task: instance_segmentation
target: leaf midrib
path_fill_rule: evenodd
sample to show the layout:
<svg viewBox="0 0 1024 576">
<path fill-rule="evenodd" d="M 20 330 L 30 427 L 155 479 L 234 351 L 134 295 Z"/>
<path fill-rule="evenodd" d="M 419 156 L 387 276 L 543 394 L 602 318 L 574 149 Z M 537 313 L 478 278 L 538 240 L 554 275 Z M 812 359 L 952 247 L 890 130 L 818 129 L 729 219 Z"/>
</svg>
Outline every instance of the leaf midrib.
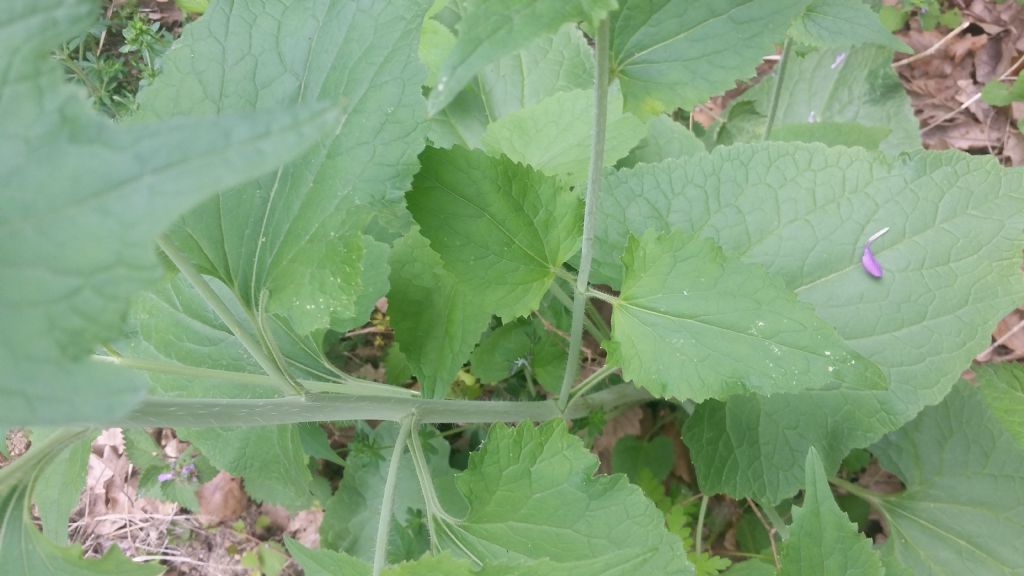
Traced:
<svg viewBox="0 0 1024 576">
<path fill-rule="evenodd" d="M 728 328 L 690 318 L 675 316 L 633 304 L 625 300 L 620 299 L 616 305 L 616 307 L 630 308 L 656 316 L 659 316 L 670 320 L 691 323 L 701 326 L 712 328 L 731 334 L 738 335 L 751 340 L 766 342 L 792 351 L 822 359 L 827 358 L 822 354 L 817 354 L 810 351 L 780 343 L 774 340 L 752 335 L 748 333 L 738 331 Z M 624 310 L 622 311 L 642 325 L 653 331 L 653 329 L 646 325 L 637 315 L 630 314 Z"/>
<path fill-rule="evenodd" d="M 479 212 L 511 241 L 516 246 L 524 253 L 540 264 L 540 268 L 546 271 L 550 271 L 554 265 L 548 263 L 544 258 L 539 257 L 531 250 L 518 241 L 507 229 L 486 210 L 469 199 L 459 194 L 441 182 L 433 178 L 433 183 L 440 189 L 446 192 Z M 530 224 L 536 233 L 537 238 L 545 248 L 545 252 L 544 256 L 549 256 L 546 252 L 546 246 L 543 240 L 543 236 L 537 228 L 535 223 L 530 218 Z M 522 265 L 522 263 L 512 261 L 505 258 L 501 258 L 506 261 L 518 265 Z M 490 250 L 488 252 L 500 257 L 500 255 Z"/>
</svg>

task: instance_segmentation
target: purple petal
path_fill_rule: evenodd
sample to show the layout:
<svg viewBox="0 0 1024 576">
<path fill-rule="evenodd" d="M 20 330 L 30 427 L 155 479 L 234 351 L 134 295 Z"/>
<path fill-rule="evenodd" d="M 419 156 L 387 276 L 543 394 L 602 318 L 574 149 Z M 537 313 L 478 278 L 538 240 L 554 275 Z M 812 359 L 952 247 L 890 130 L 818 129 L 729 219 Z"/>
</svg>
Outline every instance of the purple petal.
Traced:
<svg viewBox="0 0 1024 576">
<path fill-rule="evenodd" d="M 866 241 L 861 261 L 864 268 L 868 273 L 877 278 L 881 278 L 883 274 L 883 270 L 881 265 L 877 260 L 871 249 L 872 243 L 889 231 L 890 227 L 886 227 L 871 235 Z"/>
<path fill-rule="evenodd" d="M 174 472 L 166 472 L 158 475 L 158 481 L 162 483 L 172 480 L 174 477 Z"/>
<path fill-rule="evenodd" d="M 868 273 L 877 278 L 881 278 L 883 274 L 883 270 L 881 264 L 878 262 L 870 248 L 870 243 L 864 247 L 863 255 L 861 261 L 864 268 Z"/>
<path fill-rule="evenodd" d="M 847 56 L 847 52 L 840 52 L 836 57 L 832 65 L 831 64 L 831 69 L 834 70 L 841 65 L 845 60 Z"/>
<path fill-rule="evenodd" d="M 182 468 L 180 473 L 183 475 L 188 475 L 193 473 L 196 469 L 195 464 L 188 464 Z"/>
</svg>

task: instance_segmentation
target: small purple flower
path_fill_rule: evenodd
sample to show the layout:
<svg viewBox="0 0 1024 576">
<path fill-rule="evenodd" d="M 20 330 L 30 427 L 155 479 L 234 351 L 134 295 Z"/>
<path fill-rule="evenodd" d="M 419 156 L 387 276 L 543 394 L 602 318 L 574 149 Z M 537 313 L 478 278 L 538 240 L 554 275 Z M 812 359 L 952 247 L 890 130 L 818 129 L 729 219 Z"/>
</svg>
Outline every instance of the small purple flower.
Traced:
<svg viewBox="0 0 1024 576">
<path fill-rule="evenodd" d="M 831 69 L 834 70 L 841 66 L 845 60 L 847 56 L 847 52 L 840 52 L 836 57 L 834 61 L 831 66 Z"/>
<path fill-rule="evenodd" d="M 192 479 L 197 475 L 195 464 L 190 463 L 185 466 L 181 469 L 179 473 L 182 478 L 188 479 Z"/>
<path fill-rule="evenodd" d="M 869 237 L 864 247 L 863 255 L 861 260 L 863 268 L 871 275 L 877 278 L 881 278 L 883 274 L 883 270 L 881 265 L 875 257 L 871 249 L 872 243 L 891 229 L 889 227 L 885 227 Z"/>
<path fill-rule="evenodd" d="M 175 477 L 173 472 L 166 472 L 158 475 L 158 482 L 163 483 L 171 480 Z"/>
<path fill-rule="evenodd" d="M 808 117 L 808 123 L 816 123 L 818 120 L 815 111 L 812 110 L 809 114 Z"/>
</svg>

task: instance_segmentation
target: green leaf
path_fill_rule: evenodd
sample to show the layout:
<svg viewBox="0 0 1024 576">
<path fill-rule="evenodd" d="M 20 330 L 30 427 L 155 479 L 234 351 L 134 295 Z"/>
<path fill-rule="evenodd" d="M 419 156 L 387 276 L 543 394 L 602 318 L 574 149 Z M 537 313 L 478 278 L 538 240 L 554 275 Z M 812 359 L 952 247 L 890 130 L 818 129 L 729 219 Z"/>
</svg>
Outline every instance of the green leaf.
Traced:
<svg viewBox="0 0 1024 576">
<path fill-rule="evenodd" d="M 342 481 L 335 495 L 327 502 L 320 530 L 322 544 L 369 562 L 373 560 L 376 536 L 391 451 L 398 434 L 398 425 L 390 422 L 381 424 L 364 438 L 359 438 L 350 452 Z M 428 547 L 426 526 L 421 524 L 412 536 L 422 548 L 415 556 L 406 556 L 399 545 L 401 533 L 416 519 L 416 514 L 425 507 L 410 453 L 404 452 L 399 466 L 389 544 L 389 562 L 398 562 L 415 558 Z M 431 428 L 429 433 L 423 434 L 424 450 L 430 455 L 428 462 L 433 477 L 440 478 L 451 475 L 448 465 L 449 445 Z"/>
<path fill-rule="evenodd" d="M 622 258 L 626 271 L 612 314 L 612 341 L 606 344 L 609 363 L 623 367 L 623 376 L 657 395 L 697 401 L 749 391 L 764 395 L 823 387 L 833 380 L 864 388 L 884 388 L 886 380 L 877 367 L 851 351 L 831 326 L 819 318 L 808 304 L 798 303 L 793 292 L 761 268 L 726 257 L 712 241 L 676 233 L 661 237 L 651 231 L 639 239 L 630 237 Z"/>
<path fill-rule="evenodd" d="M 892 131 L 878 146 L 882 151 L 890 154 L 922 148 L 918 125 L 908 96 L 895 72 L 891 69 L 892 49 L 863 45 L 852 49 L 815 50 L 801 56 L 791 56 L 779 99 L 773 139 L 782 139 L 775 133 L 780 127 L 814 124 L 859 124 L 871 130 L 887 129 Z M 725 113 L 729 120 L 717 130 L 716 143 L 721 144 L 740 142 L 758 142 L 762 140 L 774 86 L 773 82 L 762 82 L 741 96 Z M 835 134 L 823 129 L 808 128 L 809 132 L 805 134 L 825 143 L 851 145 L 857 142 L 844 142 L 845 134 Z M 733 114 L 741 109 L 745 114 Z"/>
<path fill-rule="evenodd" d="M 579 247 L 582 223 L 582 204 L 578 195 L 549 177 L 505 158 L 492 158 L 481 152 L 456 148 L 451 150 L 427 149 L 421 156 L 422 167 L 407 198 L 408 207 L 434 251 L 438 253 L 455 279 L 491 312 L 507 319 L 525 315 L 537 308 L 559 268 Z"/>
<path fill-rule="evenodd" d="M 310 507 L 314 503 L 310 486 L 313 479 L 308 466 L 308 457 L 303 450 L 299 435 L 294 425 L 264 426 L 266 427 L 178 429 L 177 433 L 180 438 L 193 444 L 214 466 L 235 476 L 244 478 L 246 492 L 253 500 L 280 505 L 294 512 Z"/>
<path fill-rule="evenodd" d="M 566 574 L 562 565 L 546 560 L 496 564 L 490 564 L 475 570 L 469 561 L 455 558 L 443 551 L 439 556 L 425 555 L 419 559 L 387 567 L 382 572 L 383 576 L 560 576 Z M 370 576 L 372 568 L 369 564 L 346 554 L 321 549 L 311 550 L 292 540 L 286 538 L 286 546 L 293 557 L 303 568 L 307 576 Z M 581 571 L 570 573 L 589 576 L 600 572 Z M 594 563 L 596 571 L 601 569 L 599 563 Z"/>
<path fill-rule="evenodd" d="M 907 488 L 900 494 L 871 497 L 873 504 L 883 512 L 890 535 L 882 549 L 883 556 L 913 574 L 949 575 L 966 574 L 982 576 L 1024 573 L 1024 560 L 1018 552 L 1019 543 L 1024 539 L 1024 451 L 1003 428 L 987 407 L 978 391 L 966 383 L 959 383 L 940 405 L 924 409 L 914 421 L 887 436 L 872 448 L 883 467 L 899 476 Z"/>
<path fill-rule="evenodd" d="M 1015 438 L 1018 444 L 1024 447 L 1024 367 L 1014 363 L 1003 363 L 999 364 L 984 364 L 973 367 L 977 383 L 984 399 L 992 413 L 1009 433 Z"/>
<path fill-rule="evenodd" d="M 785 142 L 804 142 L 809 143 L 818 142 L 830 146 L 856 146 L 871 150 L 878 150 L 883 141 L 887 139 L 892 132 L 891 128 L 880 126 L 865 126 L 860 124 L 844 122 L 814 122 L 816 123 L 788 124 L 776 126 L 771 133 L 771 140 Z"/>
<path fill-rule="evenodd" d="M 776 501 L 794 493 L 803 482 L 803 455 L 814 445 L 828 469 L 835 469 L 849 449 L 866 446 L 913 418 L 922 407 L 940 401 L 975 354 L 989 343 L 991 326 L 1024 298 L 1020 276 L 1021 228 L 1024 224 L 1024 172 L 1003 169 L 995 160 L 956 153 L 919 153 L 893 158 L 859 149 L 829 149 L 819 145 L 770 143 L 716 148 L 711 154 L 648 165 L 606 176 L 599 208 L 595 254 L 595 280 L 618 286 L 619 257 L 629 235 L 652 229 L 663 233 L 674 229 L 712 238 L 732 257 L 763 266 L 780 277 L 858 352 L 882 368 L 891 386 L 887 391 L 856 391 L 846 388 L 763 397 L 734 395 L 728 403 L 704 402 L 687 423 L 685 432 L 702 490 Z M 886 270 L 883 279 L 870 278 L 860 265 L 865 238 L 887 225 L 894 228 L 874 245 L 875 254 Z M 943 346 L 934 344 L 941 332 Z"/>
<path fill-rule="evenodd" d="M 483 134 L 488 124 L 522 108 L 533 105 L 556 93 L 576 89 L 593 88 L 594 62 L 591 49 L 575 23 L 564 25 L 552 35 L 544 35 L 532 41 L 525 47 L 482 68 L 473 80 L 441 111 L 430 119 L 429 139 L 438 147 L 450 147 L 457 144 L 469 148 L 481 148 Z"/>
<path fill-rule="evenodd" d="M 560 389 L 561 379 L 567 360 L 567 351 L 562 338 L 545 329 L 537 319 L 520 319 L 515 322 L 501 326 L 484 337 L 471 357 L 472 373 L 486 383 L 495 383 L 506 379 L 520 370 L 528 369 L 533 377 L 546 389 L 554 393 Z"/>
<path fill-rule="evenodd" d="M 418 52 L 420 59 L 427 67 L 429 72 L 424 84 L 431 87 L 436 83 L 438 74 L 446 57 L 452 50 L 456 43 L 456 37 L 445 25 L 429 17 L 424 22 Z"/>
<path fill-rule="evenodd" d="M 306 576 L 371 576 L 371 565 L 349 555 L 325 549 L 310 549 L 290 538 L 285 537 L 285 544 L 288 551 L 296 562 L 301 566 Z"/>
<path fill-rule="evenodd" d="M 624 436 L 615 443 L 612 453 L 612 471 L 625 474 L 634 482 L 640 477 L 641 471 L 647 470 L 658 483 L 663 482 L 671 470 L 675 459 L 674 448 L 671 441 L 667 436 L 659 435 L 648 441 L 632 436 Z"/>
<path fill-rule="evenodd" d="M 847 50 L 815 50 L 791 58 L 780 97 L 776 118 L 781 125 L 792 126 L 813 124 L 854 123 L 876 130 L 883 128 L 892 132 L 881 144 L 880 148 L 889 154 L 921 148 L 918 124 L 907 96 L 898 77 L 891 68 L 892 50 L 884 48 L 864 46 Z M 772 83 L 759 84 L 740 97 L 723 115 L 729 120 L 711 131 L 718 145 L 739 142 L 758 142 L 762 139 L 772 95 Z M 806 135 L 828 144 L 845 144 L 844 137 L 819 129 Z M 742 109 L 743 114 L 734 114 Z"/>
<path fill-rule="evenodd" d="M 323 459 L 344 467 L 345 463 L 330 445 L 326 431 L 317 423 L 313 422 L 307 422 L 295 425 L 299 436 L 300 443 L 305 453 L 314 458 Z"/>
<path fill-rule="evenodd" d="M 36 505 L 43 527 L 43 532 L 46 538 L 58 544 L 68 545 L 69 517 L 78 503 L 85 484 L 87 468 L 93 436 L 85 435 L 68 446 L 48 463 L 45 470 L 41 473 L 32 498 Z M 33 431 L 33 443 L 42 440 L 41 430 L 37 429 Z"/>
<path fill-rule="evenodd" d="M 425 556 L 415 561 L 400 564 L 388 568 L 383 574 L 387 576 L 471 576 L 477 573 L 469 561 L 455 558 L 447 554 L 439 556 Z"/>
<path fill-rule="evenodd" d="M 84 430 L 59 429 L 45 438 L 37 438 L 28 452 L 0 471 L 0 517 L 3 521 L 0 531 L 0 555 L 4 576 L 97 576 L 115 574 L 129 576 L 155 576 L 163 573 L 164 567 L 157 564 L 136 563 L 126 558 L 116 545 L 98 560 L 83 560 L 81 546 L 61 547 L 42 534 L 32 522 L 29 503 L 34 499 L 33 488 L 51 461 L 66 449 L 69 443 L 76 444 L 88 435 Z"/>
<path fill-rule="evenodd" d="M 883 27 L 892 32 L 900 31 L 905 26 L 911 12 L 901 6 L 890 6 L 886 5 L 880 7 L 879 14 L 879 19 Z"/>
<path fill-rule="evenodd" d="M 429 113 L 433 115 L 443 109 L 484 66 L 528 45 L 531 41 L 545 34 L 553 33 L 566 23 L 581 21 L 597 23 L 616 7 L 616 0 L 568 0 L 557 2 L 542 0 L 510 0 L 505 2 L 477 2 L 472 4 L 460 23 L 457 43 L 438 74 L 439 80 L 431 92 L 428 102 Z"/>
<path fill-rule="evenodd" d="M 723 573 L 723 576 L 776 576 L 776 570 L 772 564 L 760 560 L 752 559 L 732 565 L 730 569 Z"/>
<path fill-rule="evenodd" d="M 989 82 L 983 87 L 981 94 L 984 101 L 993 106 L 1006 106 L 1015 101 L 1019 101 L 1024 100 L 1024 83 L 1019 76 L 1012 84 L 1005 84 L 997 79 Z"/>
<path fill-rule="evenodd" d="M 401 351 L 397 341 L 389 347 L 384 359 L 385 373 L 385 379 L 387 383 L 395 385 L 401 385 L 405 383 L 413 377 L 412 368 L 407 358 Z"/>
<path fill-rule="evenodd" d="M 242 115 L 115 125 L 93 113 L 79 91 L 63 84 L 60 67 L 51 56 L 56 44 L 85 30 L 97 13 L 94 2 L 54 0 L 35 2 L 19 0 L 0 12 L 0 28 L 5 30 L 0 46 L 9 62 L 0 94 L 4 104 L 0 124 L 0 179 L 7 217 L 0 222 L 0 262 L 6 274 L 0 289 L 0 312 L 6 327 L 0 338 L 0 426 L 108 421 L 124 414 L 144 395 L 141 380 L 126 372 L 79 362 L 97 343 L 117 337 L 130 295 L 160 278 L 152 241 L 180 215 L 210 195 L 251 179 L 300 154 L 338 118 L 337 108 L 320 105 L 285 111 L 270 109 Z"/>
<path fill-rule="evenodd" d="M 616 164 L 616 168 L 630 168 L 642 163 L 656 163 L 666 159 L 679 158 L 706 152 L 704 144 L 689 130 L 666 115 L 657 115 L 649 121 L 647 135 L 623 158 Z"/>
<path fill-rule="evenodd" d="M 837 505 L 833 497 L 827 480 L 828 476 L 816 451 L 812 447 L 807 456 L 805 467 L 806 475 L 803 506 L 793 508 L 793 523 L 790 529 L 790 536 L 781 546 L 780 557 L 781 565 L 780 576 L 818 576 L 826 574 L 830 576 L 882 576 L 885 572 L 878 554 L 872 547 L 872 542 L 864 536 Z"/>
<path fill-rule="evenodd" d="M 793 39 L 805 44 L 825 48 L 845 48 L 865 44 L 873 44 L 909 54 L 913 54 L 913 49 L 894 36 L 883 26 L 879 17 L 870 7 L 859 0 L 814 0 L 793 24 L 790 34 Z"/>
<path fill-rule="evenodd" d="M 538 427 L 524 423 L 513 429 L 498 424 L 491 429 L 480 451 L 471 455 L 468 470 L 455 478 L 458 489 L 468 504 L 468 513 L 439 532 L 444 549 L 460 550 L 485 565 L 546 559 L 557 574 L 579 576 L 598 574 L 609 576 L 646 573 L 670 576 L 694 573 L 677 538 L 666 531 L 662 514 L 623 476 L 593 477 L 598 462 L 577 437 L 567 433 L 564 422 L 553 421 Z"/>
<path fill-rule="evenodd" d="M 155 372 L 149 374 L 155 394 L 174 397 L 235 398 L 273 398 L 279 396 L 279 389 L 268 378 L 260 379 L 261 371 L 244 347 L 183 278 L 177 275 L 162 286 L 138 296 L 132 311 L 132 339 L 127 350 L 131 357 L 155 362 L 163 366 L 219 370 L 207 377 Z M 312 478 L 297 430 L 292 425 L 260 426 L 257 420 L 252 428 L 177 429 L 179 437 L 190 441 L 218 468 L 244 478 L 247 493 L 254 499 L 282 505 L 292 510 L 305 509 L 312 501 L 309 486 Z M 314 371 L 324 369 L 319 358 L 306 351 L 281 330 L 274 339 L 281 344 L 282 351 L 296 377 L 318 376 L 330 380 Z M 215 284 L 222 297 L 227 300 L 231 296 L 225 287 Z M 235 317 L 246 317 L 235 302 Z M 254 333 L 254 328 L 243 321 L 246 329 Z"/>
<path fill-rule="evenodd" d="M 329 134 L 315 149 L 275 173 L 224 194 L 187 215 L 175 229 L 171 239 L 204 273 L 225 282 L 253 315 L 272 314 L 284 315 L 300 336 L 330 328 L 340 332 L 364 322 L 371 309 L 357 307 L 382 296 L 386 288 L 376 282 L 386 277 L 378 260 L 384 246 L 374 246 L 366 234 L 381 219 L 394 218 L 401 210 L 401 197 L 417 168 L 416 157 L 425 143 L 425 106 L 420 89 L 425 73 L 418 59 L 419 33 L 430 1 L 418 0 L 375 3 L 344 2 L 291 4 L 258 0 L 217 3 L 202 18 L 186 28 L 175 49 L 164 58 L 162 75 L 140 95 L 141 114 L 151 118 L 317 101 L 344 102 L 346 115 L 329 126 Z M 265 293 L 269 294 L 265 308 L 260 306 Z M 366 261 L 372 251 L 378 261 Z"/>
<path fill-rule="evenodd" d="M 195 493 L 200 484 L 213 478 L 219 472 L 202 456 L 197 456 L 193 446 L 180 455 L 172 464 L 157 455 L 163 452 L 146 431 L 138 428 L 124 428 L 123 432 L 125 451 L 131 462 L 139 471 L 138 490 L 140 495 L 150 498 L 175 502 L 191 511 L 199 511 L 199 504 Z M 173 479 L 161 481 L 160 476 L 164 473 L 173 473 Z M 190 473 L 184 471 L 186 466 L 192 464 L 196 470 Z"/>
<path fill-rule="evenodd" d="M 534 105 L 509 114 L 488 125 L 482 139 L 484 149 L 494 156 L 504 154 L 514 161 L 526 164 L 550 176 L 561 177 L 571 183 L 583 182 L 586 178 L 591 152 L 594 101 L 593 90 L 582 89 L 554 94 Z M 630 151 L 644 136 L 645 126 L 634 115 L 622 113 L 622 97 L 620 91 L 613 88 L 609 93 L 606 143 L 604 161 L 606 166 L 611 166 Z"/>
<path fill-rule="evenodd" d="M 757 66 L 765 55 L 771 53 L 774 43 L 781 41 L 794 18 L 801 14 L 811 0 L 623 0 L 619 11 L 612 14 L 611 72 L 620 80 L 627 110 L 642 117 L 670 111 L 680 107 L 689 109 L 734 87 L 736 81 L 753 77 Z"/>
<path fill-rule="evenodd" d="M 441 259 L 416 229 L 394 244 L 391 256 L 391 289 L 388 296 L 389 312 L 396 339 L 413 373 L 419 381 L 425 397 L 440 399 L 444 398 L 454 377 L 489 324 L 491 313 L 488 308 L 443 267 Z"/>
</svg>

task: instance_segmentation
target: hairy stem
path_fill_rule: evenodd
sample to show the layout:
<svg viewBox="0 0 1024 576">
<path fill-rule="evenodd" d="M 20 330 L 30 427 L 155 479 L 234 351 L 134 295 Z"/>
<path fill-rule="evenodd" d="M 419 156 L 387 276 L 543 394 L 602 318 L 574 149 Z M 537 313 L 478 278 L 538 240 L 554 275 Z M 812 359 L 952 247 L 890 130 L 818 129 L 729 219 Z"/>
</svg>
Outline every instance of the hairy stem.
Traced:
<svg viewBox="0 0 1024 576">
<path fill-rule="evenodd" d="M 790 59 L 791 47 L 791 42 L 788 37 L 784 43 L 782 51 L 775 75 L 775 83 L 773 89 L 767 121 L 763 138 L 764 141 L 769 140 L 775 121 L 781 96 L 782 87 L 784 82 L 786 70 Z"/>
<path fill-rule="evenodd" d="M 161 235 L 157 241 L 159 247 L 176 266 L 220 319 L 238 339 L 264 371 L 274 379 L 274 383 L 287 395 L 294 395 L 296 391 L 287 378 L 272 359 L 268 357 L 261 345 L 247 332 L 226 304 L 191 263 L 186 256 L 177 250 L 166 235 Z"/>
<path fill-rule="evenodd" d="M 184 376 L 194 378 L 225 381 L 257 385 L 277 385 L 276 381 L 268 375 L 197 367 L 177 363 L 118 356 L 106 356 L 94 355 L 91 359 L 96 362 L 112 364 L 146 372 Z M 307 390 L 313 392 L 360 395 L 372 395 L 411 398 L 420 397 L 417 391 L 365 380 L 347 375 L 339 375 L 339 382 L 301 379 L 297 381 Z"/>
<path fill-rule="evenodd" d="M 400 428 L 389 463 L 388 472 L 384 488 L 375 546 L 372 576 L 379 576 L 386 565 L 388 539 L 398 478 L 399 467 L 406 442 L 410 432 L 414 418 L 414 414 L 408 414 L 402 419 Z"/>
<path fill-rule="evenodd" d="M 599 341 L 603 341 L 610 338 L 608 328 L 599 324 L 594 323 L 589 312 L 589 305 L 587 313 L 584 319 L 584 327 L 593 337 Z M 557 282 L 553 282 L 549 290 L 552 295 L 567 308 L 571 310 L 573 307 L 573 301 Z M 575 278 L 571 283 L 573 287 L 575 284 Z"/>
<path fill-rule="evenodd" d="M 603 165 L 607 123 L 607 111 L 609 68 L 609 25 L 606 18 L 599 24 L 595 39 L 595 46 L 597 66 L 595 77 L 593 130 L 587 190 L 585 198 L 583 230 L 580 264 L 576 281 L 567 364 L 558 401 L 559 409 L 564 411 L 569 401 L 569 392 L 574 385 L 580 369 L 579 365 L 587 298 L 587 292 L 592 261 L 597 202 Z"/>
<path fill-rule="evenodd" d="M 415 409 L 422 423 L 477 423 L 543 421 L 558 418 L 580 418 L 596 410 L 612 411 L 620 407 L 650 401 L 651 395 L 631 385 L 618 385 L 577 399 L 570 410 L 562 411 L 553 400 L 524 402 L 492 401 L 435 400 L 365 395 L 310 394 L 305 397 L 292 396 L 267 399 L 147 398 L 129 415 L 102 423 L 108 425 L 154 427 L 198 427 L 253 426 L 320 421 L 351 420 L 378 420 L 399 421 Z"/>
<path fill-rule="evenodd" d="M 566 410 L 568 412 L 575 402 L 581 398 L 592 388 L 601 382 L 616 371 L 618 367 L 606 364 L 585 379 L 580 384 L 576 389 L 572 391 L 572 398 L 569 403 Z"/>
</svg>

